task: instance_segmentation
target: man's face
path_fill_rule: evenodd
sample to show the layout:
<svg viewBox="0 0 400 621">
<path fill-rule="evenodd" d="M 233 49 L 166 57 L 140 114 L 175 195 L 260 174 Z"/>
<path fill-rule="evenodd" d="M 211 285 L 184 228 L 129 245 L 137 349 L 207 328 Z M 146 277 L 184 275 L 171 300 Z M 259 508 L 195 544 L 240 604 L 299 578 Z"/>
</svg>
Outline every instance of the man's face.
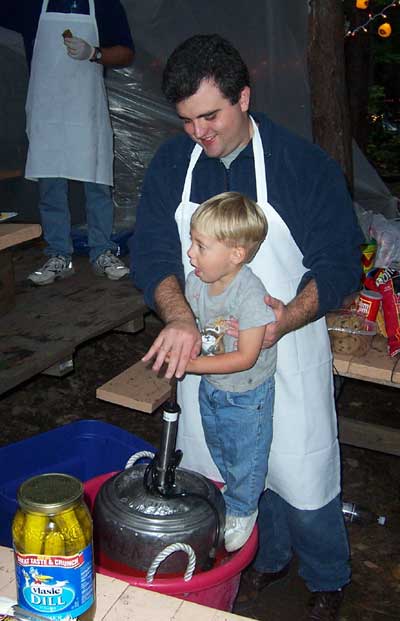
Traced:
<svg viewBox="0 0 400 621">
<path fill-rule="evenodd" d="M 238 103 L 232 105 L 228 99 L 224 97 L 219 88 L 211 81 L 203 80 L 195 94 L 176 105 L 177 114 L 182 119 L 186 133 L 196 142 L 201 145 L 208 156 L 220 158 L 228 155 L 238 147 L 246 145 L 251 137 L 251 126 L 248 114 L 250 91 L 249 87 L 245 87 L 241 93 Z"/>
</svg>

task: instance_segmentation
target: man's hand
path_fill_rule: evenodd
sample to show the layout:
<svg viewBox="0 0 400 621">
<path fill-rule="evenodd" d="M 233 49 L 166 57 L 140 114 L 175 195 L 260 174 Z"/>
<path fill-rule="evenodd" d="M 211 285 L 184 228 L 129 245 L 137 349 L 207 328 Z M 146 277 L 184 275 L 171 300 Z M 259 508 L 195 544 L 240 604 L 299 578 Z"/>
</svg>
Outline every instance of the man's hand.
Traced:
<svg viewBox="0 0 400 621">
<path fill-rule="evenodd" d="M 266 326 L 263 344 L 263 348 L 268 348 L 275 344 L 281 337 L 290 332 L 300 328 L 315 320 L 317 316 L 319 306 L 317 286 L 315 280 L 310 280 L 301 292 L 286 305 L 280 300 L 267 294 L 264 299 L 265 303 L 271 307 L 275 314 L 275 321 Z"/>
<path fill-rule="evenodd" d="M 269 295 L 266 295 L 264 299 L 265 302 L 274 312 L 276 320 L 266 325 L 265 330 L 262 348 L 265 349 L 272 347 L 279 339 L 291 330 L 291 317 L 287 306 L 280 300 Z"/>
<path fill-rule="evenodd" d="M 75 36 L 70 38 L 65 38 L 64 43 L 67 48 L 67 52 L 70 57 L 76 60 L 86 60 L 90 59 L 93 55 L 95 48 L 88 43 L 84 40 Z"/>
<path fill-rule="evenodd" d="M 314 320 L 317 314 L 319 305 L 318 300 L 318 292 L 315 280 L 310 280 L 301 292 L 286 305 L 280 300 L 269 295 L 264 296 L 264 301 L 274 312 L 276 320 L 266 325 L 262 349 L 266 349 L 273 346 L 277 342 L 286 334 L 302 327 Z M 227 333 L 237 339 L 239 334 L 238 322 L 232 317 L 228 323 L 228 329 Z"/>
<path fill-rule="evenodd" d="M 165 361 L 168 364 L 165 376 L 168 380 L 174 376 L 180 379 L 184 374 L 189 360 L 197 357 L 201 349 L 201 337 L 194 321 L 176 319 L 168 323 L 158 336 L 151 347 L 142 359 L 145 363 L 155 357 L 155 361 L 152 367 L 153 371 L 159 371 Z"/>
</svg>

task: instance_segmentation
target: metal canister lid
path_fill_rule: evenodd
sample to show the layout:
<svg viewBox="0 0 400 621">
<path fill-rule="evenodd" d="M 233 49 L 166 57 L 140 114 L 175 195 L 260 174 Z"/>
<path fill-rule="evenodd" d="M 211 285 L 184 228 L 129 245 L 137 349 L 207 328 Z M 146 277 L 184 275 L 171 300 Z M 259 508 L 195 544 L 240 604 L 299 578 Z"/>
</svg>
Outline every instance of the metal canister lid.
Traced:
<svg viewBox="0 0 400 621">
<path fill-rule="evenodd" d="M 359 295 L 369 299 L 380 300 L 382 300 L 383 297 L 381 293 L 377 291 L 366 289 L 362 289 Z"/>
<path fill-rule="evenodd" d="M 83 495 L 83 486 L 80 480 L 70 475 L 59 473 L 47 473 L 32 477 L 23 482 L 18 491 L 17 499 L 22 510 L 29 511 L 49 515 L 68 508 L 73 505 L 81 499 Z"/>
</svg>

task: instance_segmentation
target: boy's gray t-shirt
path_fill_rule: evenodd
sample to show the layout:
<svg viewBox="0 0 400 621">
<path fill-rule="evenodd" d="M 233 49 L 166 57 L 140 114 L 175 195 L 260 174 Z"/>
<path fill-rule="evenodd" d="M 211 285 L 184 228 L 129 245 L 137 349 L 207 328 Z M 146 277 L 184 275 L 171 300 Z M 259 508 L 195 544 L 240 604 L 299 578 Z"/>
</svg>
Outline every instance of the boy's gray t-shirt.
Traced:
<svg viewBox="0 0 400 621">
<path fill-rule="evenodd" d="M 215 354 L 221 353 L 219 346 L 223 340 L 224 352 L 230 352 L 236 350 L 236 339 L 224 333 L 224 321 L 234 317 L 239 323 L 239 330 L 244 330 L 265 325 L 275 320 L 273 310 L 265 304 L 264 297 L 267 292 L 261 281 L 248 266 L 244 265 L 226 289 L 218 296 L 209 296 L 209 284 L 202 282 L 192 271 L 187 277 L 185 294 L 196 318 L 199 329 L 202 334 L 203 354 L 211 354 L 216 347 Z M 205 375 L 206 379 L 219 389 L 234 392 L 243 392 L 255 388 L 275 373 L 276 365 L 276 345 L 270 348 L 262 350 L 254 366 L 250 369 L 236 373 Z"/>
</svg>

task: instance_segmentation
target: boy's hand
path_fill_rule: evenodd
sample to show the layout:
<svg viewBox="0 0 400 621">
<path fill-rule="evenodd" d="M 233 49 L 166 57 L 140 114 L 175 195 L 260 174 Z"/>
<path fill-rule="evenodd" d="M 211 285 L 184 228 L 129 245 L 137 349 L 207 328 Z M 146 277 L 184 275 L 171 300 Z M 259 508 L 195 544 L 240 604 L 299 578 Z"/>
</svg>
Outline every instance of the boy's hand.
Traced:
<svg viewBox="0 0 400 621">
<path fill-rule="evenodd" d="M 189 360 L 197 357 L 201 349 L 201 336 L 195 325 L 196 323 L 183 320 L 174 320 L 167 324 L 155 340 L 153 344 L 142 359 L 145 363 L 155 357 L 152 369 L 158 373 L 164 362 L 168 363 L 165 378 L 170 379 L 174 376 L 179 378 L 184 375 Z"/>
</svg>

